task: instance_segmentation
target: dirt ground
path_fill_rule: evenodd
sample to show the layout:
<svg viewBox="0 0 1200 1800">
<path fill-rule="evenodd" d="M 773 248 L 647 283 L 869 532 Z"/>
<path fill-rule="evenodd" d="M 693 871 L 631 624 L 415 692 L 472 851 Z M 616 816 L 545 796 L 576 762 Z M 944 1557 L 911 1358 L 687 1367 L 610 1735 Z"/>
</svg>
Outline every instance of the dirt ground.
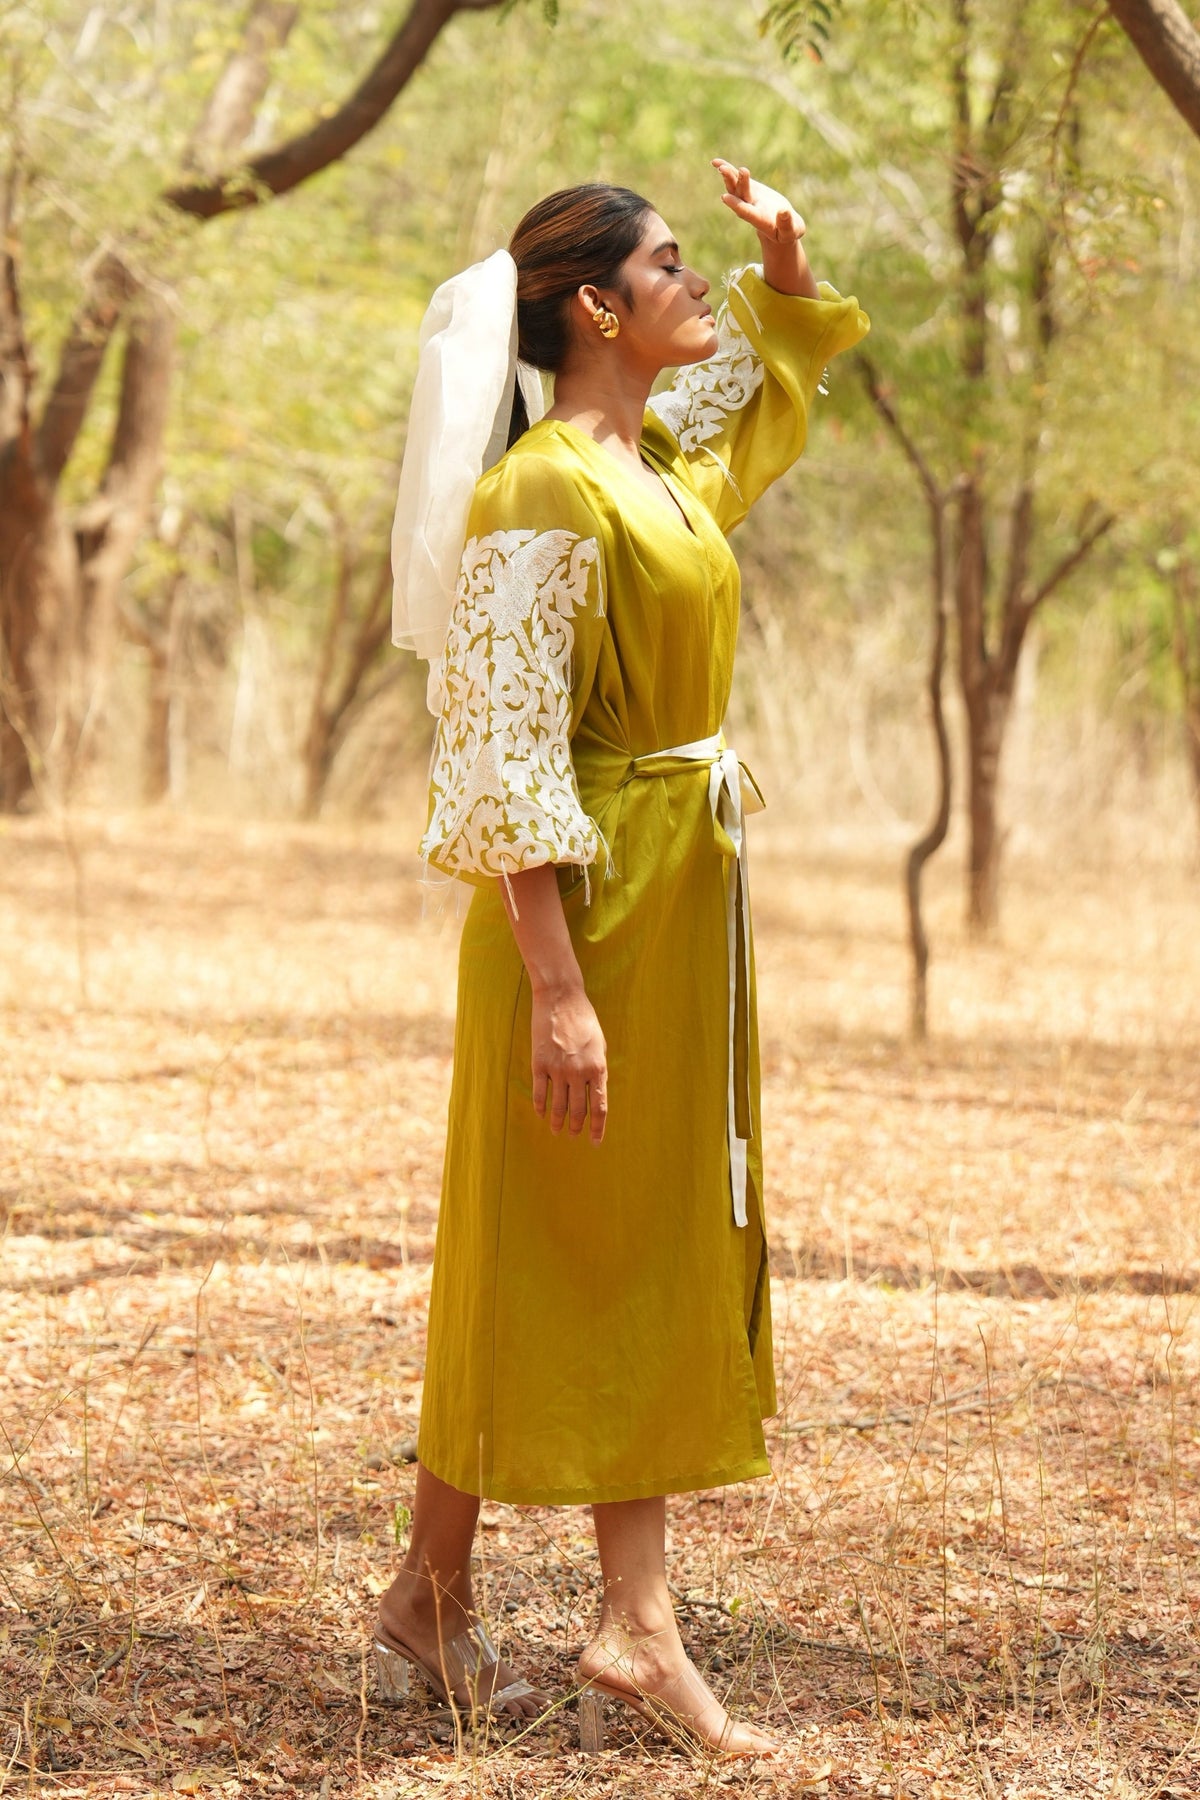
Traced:
<svg viewBox="0 0 1200 1800">
<path fill-rule="evenodd" d="M 365 1667 L 366 1627 L 406 1531 L 451 1042 L 456 922 L 423 921 L 410 826 L 299 829 L 93 818 L 0 824 L 0 1194 L 5 1212 L 0 1268 L 0 1791 L 33 1795 L 576 1796 L 684 1795 L 702 1791 L 1020 1800 L 1078 1795 L 1200 1795 L 1200 1328 L 1200 954 L 1195 877 L 1180 870 L 1012 867 L 1001 941 L 979 948 L 963 941 L 952 864 L 933 883 L 935 1040 L 921 1052 L 904 1043 L 905 959 L 894 856 L 820 844 L 766 815 L 753 838 L 775 1311 L 784 1408 L 769 1430 L 774 1480 L 672 1502 L 673 1575 L 690 1648 L 739 1713 L 776 1727 L 790 1747 L 775 1763 L 702 1764 L 621 1725 L 599 1759 L 577 1752 L 570 1672 L 595 1604 L 596 1564 L 585 1512 L 486 1505 L 478 1545 L 494 1630 L 559 1701 L 527 1734 L 475 1733 L 418 1704 L 381 1708 Z"/>
</svg>

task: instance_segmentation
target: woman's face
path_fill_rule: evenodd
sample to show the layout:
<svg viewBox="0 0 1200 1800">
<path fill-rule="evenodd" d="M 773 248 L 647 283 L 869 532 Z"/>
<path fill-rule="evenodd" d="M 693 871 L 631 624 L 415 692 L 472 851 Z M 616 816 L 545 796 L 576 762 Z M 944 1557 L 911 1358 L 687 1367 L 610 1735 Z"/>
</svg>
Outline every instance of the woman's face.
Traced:
<svg viewBox="0 0 1200 1800">
<path fill-rule="evenodd" d="M 657 213 L 648 214 L 639 247 L 624 261 L 621 271 L 632 305 L 623 304 L 623 296 L 615 295 L 607 302 L 619 316 L 625 352 L 659 368 L 689 364 L 713 355 L 718 343 L 713 311 L 705 299 L 710 283 L 682 262 L 678 246 L 669 227 Z"/>
</svg>

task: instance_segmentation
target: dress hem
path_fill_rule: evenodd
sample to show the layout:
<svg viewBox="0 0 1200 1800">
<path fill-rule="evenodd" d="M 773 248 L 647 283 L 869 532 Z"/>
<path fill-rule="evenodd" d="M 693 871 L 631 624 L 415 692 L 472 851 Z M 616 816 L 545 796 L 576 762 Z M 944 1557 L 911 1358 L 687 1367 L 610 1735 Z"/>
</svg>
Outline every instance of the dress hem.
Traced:
<svg viewBox="0 0 1200 1800">
<path fill-rule="evenodd" d="M 728 1469 L 702 1472 L 696 1475 L 651 1477 L 640 1482 L 575 1488 L 534 1488 L 496 1478 L 481 1484 L 477 1471 L 466 1485 L 432 1463 L 419 1448 L 418 1461 L 429 1473 L 461 1492 L 476 1495 L 481 1499 L 520 1506 L 604 1504 L 676 1494 L 697 1492 L 771 1475 L 771 1466 L 765 1453 Z"/>
</svg>

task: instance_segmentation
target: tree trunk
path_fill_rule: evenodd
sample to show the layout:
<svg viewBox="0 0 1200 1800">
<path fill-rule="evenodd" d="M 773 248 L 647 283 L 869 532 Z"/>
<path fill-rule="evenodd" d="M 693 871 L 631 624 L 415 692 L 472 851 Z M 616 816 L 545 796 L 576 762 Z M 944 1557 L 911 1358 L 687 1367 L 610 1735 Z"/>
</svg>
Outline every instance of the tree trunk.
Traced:
<svg viewBox="0 0 1200 1800">
<path fill-rule="evenodd" d="M 1200 811 L 1200 570 L 1185 550 L 1181 550 L 1170 576 L 1173 611 L 1173 632 L 1172 643 L 1176 665 L 1180 676 L 1185 750 L 1197 807 Z M 1174 535 L 1179 542 L 1185 535 L 1180 525 Z"/>
<path fill-rule="evenodd" d="M 973 449 L 969 469 L 959 477 L 953 594 L 959 640 L 959 676 L 966 723 L 970 838 L 966 874 L 966 919 L 971 933 L 991 931 L 998 919 L 1001 835 L 997 812 L 1000 766 L 1019 662 L 1030 621 L 1038 607 L 1082 561 L 1115 520 L 1091 500 L 1081 509 L 1075 543 L 1038 583 L 1031 572 L 1035 545 L 1036 469 L 1042 407 L 1056 327 L 1053 305 L 1055 242 L 1053 227 L 1043 222 L 1027 270 L 1034 358 L 1033 400 L 1024 427 L 1019 478 L 1008 509 L 1005 554 L 1001 576 L 991 568 L 988 519 L 995 520 L 996 504 L 986 491 L 984 450 Z M 958 306 L 961 374 L 967 395 L 966 418 L 972 420 L 987 401 L 991 319 L 989 288 L 997 211 L 1003 195 L 1002 171 L 1021 66 L 1025 5 L 1016 3 L 1010 10 L 1007 45 L 984 105 L 972 91 L 971 61 L 973 20 L 972 0 L 951 0 L 957 32 L 950 68 L 955 114 L 950 192 L 951 212 L 960 254 Z M 1084 49 L 1096 30 L 1090 25 L 1068 81 L 1068 100 Z M 987 438 L 978 428 L 972 434 L 977 445 Z"/>
<path fill-rule="evenodd" d="M 1200 137 L 1200 34 L 1176 0 L 1109 0 L 1109 9 L 1133 44 L 1153 78 L 1161 87 L 1194 134 Z"/>
<path fill-rule="evenodd" d="M 930 727 L 934 737 L 937 778 L 934 816 L 926 832 L 910 847 L 905 864 L 905 879 L 913 973 L 910 1009 L 910 1031 L 915 1040 L 923 1042 L 928 1034 L 928 982 L 929 946 L 923 918 L 922 889 L 925 866 L 941 848 L 948 833 L 952 802 L 952 764 L 943 697 L 943 681 L 948 623 L 944 569 L 944 521 L 941 495 L 936 506 L 931 507 L 933 627 L 927 677 L 927 696 Z"/>
<path fill-rule="evenodd" d="M 365 679 L 390 631 L 392 578 L 389 552 L 381 561 L 343 658 L 340 680 L 335 683 L 334 675 L 351 601 L 356 566 L 344 528 L 338 520 L 339 558 L 333 601 L 320 652 L 303 751 L 304 779 L 301 813 L 304 818 L 317 817 L 335 757 L 354 718 L 379 690 L 379 683 L 368 691 Z"/>
<path fill-rule="evenodd" d="M 97 495 L 78 512 L 75 529 L 80 565 L 80 638 L 78 653 L 82 699 L 74 735 L 79 753 L 87 751 L 103 719 L 117 638 L 119 589 L 147 520 L 160 477 L 177 323 L 172 306 L 162 295 L 145 291 L 138 301 L 128 331 L 122 375 L 119 410 L 106 470 Z"/>
<path fill-rule="evenodd" d="M 31 791 L 43 757 L 62 758 L 66 778 L 97 727 L 113 654 L 118 592 L 154 497 L 167 412 L 175 326 L 167 294 L 136 279 L 129 251 L 107 251 L 95 257 L 37 427 L 32 422 L 34 377 L 20 310 L 15 220 L 17 179 L 10 170 L 0 213 L 0 807 L 11 809 Z M 166 203 L 200 221 L 287 192 L 340 158 L 383 118 L 447 23 L 459 12 L 488 9 L 499 0 L 414 0 L 374 66 L 340 106 L 322 111 L 312 127 L 227 176 L 218 175 L 248 137 L 269 79 L 271 54 L 286 40 L 299 10 L 292 0 L 250 0 L 238 46 L 224 65 L 183 160 L 186 179 L 163 193 Z M 61 508 L 58 488 L 90 406 L 108 345 L 131 309 L 118 418 L 103 483 L 79 514 L 74 544 Z"/>
<path fill-rule="evenodd" d="M 905 861 L 905 884 L 912 969 L 910 1028 L 913 1039 L 924 1042 L 928 1032 L 928 985 L 929 945 L 923 917 L 922 886 L 925 866 L 943 845 L 950 825 L 952 798 L 952 764 L 943 697 L 943 681 L 948 628 L 946 533 L 946 506 L 950 496 L 939 487 L 928 461 L 903 424 L 870 359 L 860 351 L 857 360 L 874 407 L 896 439 L 917 476 L 925 497 L 930 527 L 930 574 L 933 627 L 926 685 L 930 725 L 935 743 L 937 784 L 934 815 L 926 832 L 911 845 Z"/>
<path fill-rule="evenodd" d="M 970 932 L 980 935 L 994 931 L 999 919 L 999 883 L 1002 842 L 998 811 L 998 791 L 1002 752 L 1011 706 L 1011 692 L 998 691 L 989 681 L 973 703 L 968 702 L 968 800 L 970 833 L 967 872 L 967 921 Z"/>
<path fill-rule="evenodd" d="M 366 76 L 340 106 L 324 112 L 308 129 L 215 180 L 180 183 L 167 190 L 164 197 L 173 207 L 200 220 L 264 203 L 292 190 L 345 155 L 382 120 L 451 18 L 461 11 L 489 10 L 500 0 L 412 0 L 409 12 Z"/>
<path fill-rule="evenodd" d="M 33 663 L 42 590 L 46 582 L 45 499 L 19 449 L 0 461 L 0 737 L 0 806 L 6 811 L 16 810 L 34 784 L 29 746 L 38 729 L 37 692 Z"/>
<path fill-rule="evenodd" d="M 184 634 L 186 586 L 183 565 L 178 562 L 166 586 L 164 602 L 155 616 L 123 610 L 126 628 L 147 653 L 148 673 L 142 759 L 144 803 L 153 805 L 180 797 L 183 771 L 179 766 L 176 747 L 179 740 L 177 712 L 181 701 L 178 677 Z"/>
<path fill-rule="evenodd" d="M 73 544 L 59 505 L 20 454 L 7 461 L 0 455 L 0 810 L 15 811 L 47 777 L 46 751 L 66 736 L 58 696 L 71 688 L 72 650 L 78 626 L 77 564 Z"/>
<path fill-rule="evenodd" d="M 1200 815 L 1200 694 L 1195 694 L 1185 712 L 1185 747 L 1188 755 L 1195 801 Z"/>
</svg>

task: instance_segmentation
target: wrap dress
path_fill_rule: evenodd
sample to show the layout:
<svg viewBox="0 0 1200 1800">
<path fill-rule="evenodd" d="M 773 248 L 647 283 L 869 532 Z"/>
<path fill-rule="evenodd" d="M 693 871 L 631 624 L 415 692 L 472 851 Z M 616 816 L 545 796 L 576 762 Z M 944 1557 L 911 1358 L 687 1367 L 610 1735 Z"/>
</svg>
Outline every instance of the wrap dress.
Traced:
<svg viewBox="0 0 1200 1800">
<path fill-rule="evenodd" d="M 476 884 L 461 939 L 452 1090 L 432 1285 L 418 1456 L 431 1473 L 461 1490 L 519 1504 L 607 1502 L 706 1488 L 768 1473 L 762 1423 L 775 1409 L 763 1192 L 753 960 L 737 844 L 749 781 L 719 737 L 729 698 L 739 617 L 739 572 L 725 537 L 804 447 L 810 406 L 827 362 L 869 329 L 856 301 L 823 286 L 819 300 L 781 295 L 750 268 L 731 278 L 714 358 L 685 368 L 646 411 L 641 453 L 679 503 L 676 518 L 600 445 L 568 422 L 537 422 L 477 484 L 444 655 L 424 855 L 436 869 Z M 603 1144 L 553 1133 L 532 1107 L 530 985 L 503 905 L 503 876 L 554 863 L 573 946 L 609 1049 L 609 1119 Z"/>
</svg>

